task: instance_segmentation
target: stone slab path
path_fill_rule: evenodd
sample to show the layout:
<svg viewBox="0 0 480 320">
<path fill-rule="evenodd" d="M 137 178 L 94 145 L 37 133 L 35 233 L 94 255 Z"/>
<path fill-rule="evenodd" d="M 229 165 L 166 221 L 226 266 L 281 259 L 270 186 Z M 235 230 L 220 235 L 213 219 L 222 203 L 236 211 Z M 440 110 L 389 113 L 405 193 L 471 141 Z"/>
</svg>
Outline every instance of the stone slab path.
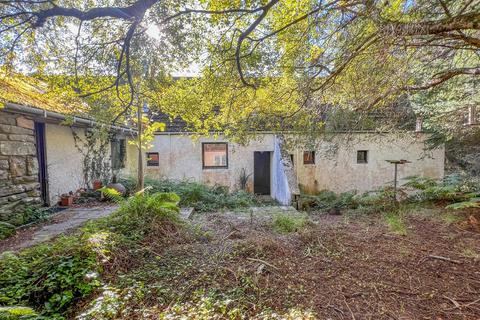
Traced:
<svg viewBox="0 0 480 320">
<path fill-rule="evenodd" d="M 70 208 L 63 211 L 57 216 L 43 224 L 17 231 L 15 235 L 0 242 L 0 253 L 6 251 L 14 251 L 29 247 L 52 239 L 59 235 L 64 234 L 71 230 L 79 227 L 90 220 L 104 217 L 116 210 L 118 206 L 113 205 L 111 206 L 106 206 L 83 208 Z"/>
</svg>

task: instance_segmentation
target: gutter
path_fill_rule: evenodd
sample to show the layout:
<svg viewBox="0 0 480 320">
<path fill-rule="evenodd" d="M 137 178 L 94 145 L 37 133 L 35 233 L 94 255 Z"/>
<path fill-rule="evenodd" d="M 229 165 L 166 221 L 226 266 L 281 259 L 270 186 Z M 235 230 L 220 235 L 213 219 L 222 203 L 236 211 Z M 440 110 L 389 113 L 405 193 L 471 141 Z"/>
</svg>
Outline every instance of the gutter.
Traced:
<svg viewBox="0 0 480 320">
<path fill-rule="evenodd" d="M 0 109 L 1 110 L 13 112 L 31 116 L 35 116 L 35 118 L 42 117 L 45 119 L 52 119 L 56 120 L 63 121 L 67 120 L 67 116 L 60 113 L 55 112 L 21 105 L 17 104 L 10 103 L 6 103 L 3 109 Z M 73 123 L 83 124 L 90 127 L 96 124 L 103 124 L 90 119 L 76 116 L 73 116 Z M 137 131 L 127 127 L 106 124 L 112 129 L 122 132 L 126 132 L 134 134 L 137 134 Z"/>
</svg>

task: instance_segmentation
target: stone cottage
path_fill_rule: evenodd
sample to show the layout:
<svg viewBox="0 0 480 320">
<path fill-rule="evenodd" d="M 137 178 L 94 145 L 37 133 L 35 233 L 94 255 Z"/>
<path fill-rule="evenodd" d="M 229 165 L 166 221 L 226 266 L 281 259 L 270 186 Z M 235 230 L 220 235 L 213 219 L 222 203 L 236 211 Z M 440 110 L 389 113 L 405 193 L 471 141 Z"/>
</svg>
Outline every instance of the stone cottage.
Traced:
<svg viewBox="0 0 480 320">
<path fill-rule="evenodd" d="M 38 88 L 24 81 L 21 86 L 15 85 L 3 78 L 0 81 L 1 96 L 5 102 L 0 110 L 0 220 L 16 225 L 21 225 L 24 221 L 24 211 L 30 206 L 55 205 L 62 194 L 73 192 L 82 187 L 86 187 L 85 166 L 85 145 L 77 140 L 85 141 L 85 137 L 95 124 L 93 120 L 80 117 L 69 116 L 56 110 L 65 111 L 70 110 L 50 101 L 48 104 L 38 96 Z M 135 132 L 130 129 L 123 127 L 111 127 L 112 137 L 106 153 L 101 155 L 101 161 L 106 162 L 105 168 L 111 168 L 122 171 L 125 161 L 126 137 Z M 65 125 L 67 119 L 69 124 Z"/>
<path fill-rule="evenodd" d="M 299 192 L 314 193 L 323 190 L 330 190 L 338 193 L 356 190 L 360 192 L 369 191 L 393 183 L 394 167 L 388 160 L 407 160 L 410 162 L 398 167 L 398 179 L 416 175 L 437 179 L 443 178 L 444 170 L 445 151 L 443 147 L 427 151 L 425 140 L 429 135 L 421 132 L 336 132 L 324 137 L 319 137 L 308 144 L 300 133 L 254 132 L 251 140 L 245 145 L 232 142 L 221 134 L 209 136 L 200 136 L 193 132 L 187 132 L 180 120 L 161 119 L 168 124 L 166 131 L 156 133 L 152 146 L 145 154 L 145 175 L 158 179 L 173 179 L 197 181 L 205 184 L 226 186 L 231 190 L 239 189 L 242 176 L 247 178 L 247 190 L 256 194 L 268 195 L 285 205 L 289 204 Z M 129 149 L 127 155 L 129 172 L 134 172 L 136 164 L 134 155 L 128 155 L 134 149 Z"/>
</svg>

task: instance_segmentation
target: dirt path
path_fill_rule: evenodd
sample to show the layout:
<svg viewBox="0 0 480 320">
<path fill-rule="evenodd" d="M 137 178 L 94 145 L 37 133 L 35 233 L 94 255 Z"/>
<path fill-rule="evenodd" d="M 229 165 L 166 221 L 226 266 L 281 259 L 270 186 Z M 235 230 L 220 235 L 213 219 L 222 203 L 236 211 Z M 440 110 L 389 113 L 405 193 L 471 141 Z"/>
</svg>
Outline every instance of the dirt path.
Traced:
<svg viewBox="0 0 480 320">
<path fill-rule="evenodd" d="M 90 220 L 105 217 L 114 211 L 118 207 L 114 205 L 109 206 L 103 206 L 84 208 L 69 208 L 45 223 L 24 229 L 18 230 L 15 235 L 0 242 L 0 253 L 6 251 L 14 251 L 29 247 L 52 239 L 59 235 L 64 234 L 82 225 Z"/>
</svg>

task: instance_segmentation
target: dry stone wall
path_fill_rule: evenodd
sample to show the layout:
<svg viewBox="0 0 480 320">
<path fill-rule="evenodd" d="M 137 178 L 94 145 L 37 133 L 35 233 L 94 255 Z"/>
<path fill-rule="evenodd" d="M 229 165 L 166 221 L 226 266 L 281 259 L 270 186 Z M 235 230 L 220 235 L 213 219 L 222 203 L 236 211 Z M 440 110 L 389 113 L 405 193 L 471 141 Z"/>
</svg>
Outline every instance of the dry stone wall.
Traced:
<svg viewBox="0 0 480 320">
<path fill-rule="evenodd" d="M 38 179 L 38 163 L 36 155 L 36 151 L 34 129 L 34 121 L 23 116 L 0 111 L 0 222 L 6 222 L 15 225 L 20 225 L 24 223 L 24 214 L 26 207 L 33 206 L 39 206 L 41 202 Z"/>
</svg>

